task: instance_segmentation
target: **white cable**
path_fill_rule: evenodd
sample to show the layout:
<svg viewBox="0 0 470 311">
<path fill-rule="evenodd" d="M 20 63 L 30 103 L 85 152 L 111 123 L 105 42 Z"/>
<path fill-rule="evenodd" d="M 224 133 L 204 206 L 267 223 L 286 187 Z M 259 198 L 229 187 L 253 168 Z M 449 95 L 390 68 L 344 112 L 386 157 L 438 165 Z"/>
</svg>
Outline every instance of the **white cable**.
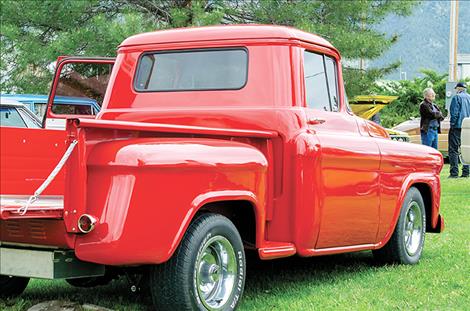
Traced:
<svg viewBox="0 0 470 311">
<path fill-rule="evenodd" d="M 27 211 L 31 204 L 35 202 L 41 194 L 49 185 L 60 171 L 69 157 L 72 152 L 78 141 L 74 140 L 69 146 L 59 162 L 51 173 L 47 178 L 41 185 L 34 193 L 34 195 L 30 196 L 28 200 L 24 206 L 20 207 L 17 211 L 20 215 L 25 215 Z"/>
</svg>

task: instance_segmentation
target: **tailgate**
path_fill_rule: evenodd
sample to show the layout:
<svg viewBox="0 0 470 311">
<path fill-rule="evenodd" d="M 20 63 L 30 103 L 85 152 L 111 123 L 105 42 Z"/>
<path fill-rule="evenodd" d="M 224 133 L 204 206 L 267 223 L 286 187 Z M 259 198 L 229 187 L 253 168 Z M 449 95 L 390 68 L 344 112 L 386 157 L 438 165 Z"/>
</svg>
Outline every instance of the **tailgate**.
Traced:
<svg viewBox="0 0 470 311">
<path fill-rule="evenodd" d="M 66 149 L 67 135 L 65 131 L 56 131 L 41 129 L 0 127 L 1 138 L 0 219 L 0 244 L 5 245 L 11 244 L 39 245 L 67 248 L 73 248 L 75 236 L 66 232 L 63 219 L 64 213 L 64 181 L 65 173 L 62 169 L 48 185 L 37 199 L 29 205 L 27 210 L 22 210 L 32 195 L 37 191 L 54 169 Z"/>
<path fill-rule="evenodd" d="M 0 214 L 0 243 L 5 245 L 12 244 L 16 245 L 21 244 L 32 246 L 51 246 L 68 249 L 74 248 L 75 235 L 67 232 L 63 220 L 63 213 L 64 209 L 63 196 L 41 196 L 33 203 L 27 209 L 24 214 L 20 211 L 25 205 L 30 196 L 2 195 L 0 198 L 1 203 Z"/>
<path fill-rule="evenodd" d="M 28 203 L 29 196 L 19 195 L 0 195 L 0 219 L 4 220 L 13 219 L 17 219 L 38 218 L 59 219 L 63 218 L 63 209 L 64 205 L 63 200 L 63 196 L 41 196 L 27 208 L 24 214 L 20 211 Z"/>
</svg>

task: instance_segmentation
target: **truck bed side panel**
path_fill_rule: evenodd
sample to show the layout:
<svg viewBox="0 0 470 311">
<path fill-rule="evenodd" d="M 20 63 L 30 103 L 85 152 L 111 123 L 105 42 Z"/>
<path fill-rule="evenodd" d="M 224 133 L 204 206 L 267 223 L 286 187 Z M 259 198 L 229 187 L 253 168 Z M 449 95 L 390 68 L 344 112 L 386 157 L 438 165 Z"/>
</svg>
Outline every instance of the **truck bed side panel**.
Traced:
<svg viewBox="0 0 470 311">
<path fill-rule="evenodd" d="M 199 207 L 197 203 L 202 195 L 215 192 L 246 194 L 259 206 L 265 207 L 267 181 L 266 183 L 267 160 L 259 150 L 249 145 L 227 140 L 200 138 L 159 138 L 155 137 L 108 141 L 96 144 L 88 156 L 87 167 L 87 187 L 86 212 L 99 219 L 95 230 L 85 235 L 78 236 L 75 248 L 77 256 L 81 260 L 111 265 L 148 264 L 164 262 L 168 259 L 178 245 L 187 226 Z M 264 217 L 265 213 L 261 211 L 255 211 L 258 217 Z M 257 222 L 263 224 L 263 218 Z"/>
</svg>

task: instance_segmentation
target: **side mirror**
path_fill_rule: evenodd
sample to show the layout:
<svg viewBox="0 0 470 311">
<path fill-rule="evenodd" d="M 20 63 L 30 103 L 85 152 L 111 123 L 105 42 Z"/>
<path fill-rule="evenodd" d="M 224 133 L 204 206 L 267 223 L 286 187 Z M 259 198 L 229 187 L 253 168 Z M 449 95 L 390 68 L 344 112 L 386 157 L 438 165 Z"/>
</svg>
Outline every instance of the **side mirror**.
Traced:
<svg viewBox="0 0 470 311">
<path fill-rule="evenodd" d="M 461 156 L 462 162 L 466 164 L 470 164 L 470 118 L 465 118 L 462 123 L 461 144 Z"/>
</svg>

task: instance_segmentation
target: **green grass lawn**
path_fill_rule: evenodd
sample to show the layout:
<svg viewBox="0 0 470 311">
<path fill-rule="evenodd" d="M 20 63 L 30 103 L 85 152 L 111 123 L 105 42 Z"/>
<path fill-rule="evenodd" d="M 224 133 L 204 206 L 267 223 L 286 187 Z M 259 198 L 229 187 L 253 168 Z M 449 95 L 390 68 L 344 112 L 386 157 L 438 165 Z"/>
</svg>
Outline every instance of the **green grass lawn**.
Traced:
<svg viewBox="0 0 470 311">
<path fill-rule="evenodd" d="M 448 174 L 448 164 L 442 172 L 442 186 L 441 213 L 445 216 L 446 231 L 441 234 L 427 234 L 423 256 L 419 264 L 414 266 L 380 266 L 375 264 L 370 252 L 362 252 L 349 254 L 310 258 L 299 258 L 295 257 L 272 261 L 248 263 L 246 287 L 240 310 L 397 310 L 470 310 L 470 179 L 450 180 L 446 178 Z M 0 310 L 23 310 L 40 301 L 60 299 L 81 303 L 89 303 L 119 310 L 151 310 L 151 301 L 147 298 L 130 293 L 126 281 L 116 281 L 109 285 L 91 289 L 75 289 L 63 281 L 51 281 L 33 280 L 20 298 L 0 303 Z"/>
</svg>

